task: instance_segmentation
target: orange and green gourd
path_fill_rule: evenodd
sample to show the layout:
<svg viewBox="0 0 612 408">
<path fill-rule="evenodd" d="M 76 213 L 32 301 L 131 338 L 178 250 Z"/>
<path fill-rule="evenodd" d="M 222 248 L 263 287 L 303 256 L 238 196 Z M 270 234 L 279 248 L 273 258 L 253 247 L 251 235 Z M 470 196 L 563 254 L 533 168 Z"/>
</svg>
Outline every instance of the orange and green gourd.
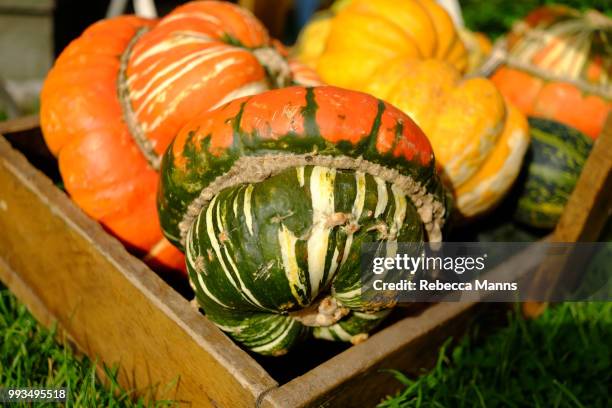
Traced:
<svg viewBox="0 0 612 408">
<path fill-rule="evenodd" d="M 367 94 L 331 87 L 290 87 L 238 99 L 198 117 L 183 127 L 164 155 L 161 172 L 161 186 L 158 201 L 160 219 L 165 235 L 186 253 L 188 272 L 198 302 L 212 321 L 233 338 L 254 352 L 271 355 L 283 355 L 301 339 L 313 335 L 318 338 L 360 342 L 388 313 L 393 305 L 369 301 L 361 297 L 360 248 L 366 242 L 411 242 L 440 241 L 450 204 L 449 196 L 437 175 L 432 148 L 420 128 L 406 115 L 396 108 Z"/>
</svg>

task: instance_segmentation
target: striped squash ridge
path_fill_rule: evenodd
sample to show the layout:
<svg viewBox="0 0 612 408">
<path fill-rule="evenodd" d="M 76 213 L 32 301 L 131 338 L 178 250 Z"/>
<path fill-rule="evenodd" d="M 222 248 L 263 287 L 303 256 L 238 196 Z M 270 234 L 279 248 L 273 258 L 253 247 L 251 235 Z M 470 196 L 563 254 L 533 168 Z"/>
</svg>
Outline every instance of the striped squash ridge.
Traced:
<svg viewBox="0 0 612 408">
<path fill-rule="evenodd" d="M 242 96 L 255 94 L 270 89 L 286 86 L 293 83 L 292 67 L 302 76 L 303 67 L 290 64 L 281 45 L 271 39 L 262 24 L 248 11 L 230 3 L 213 1 L 190 2 L 177 8 L 152 28 L 144 27 L 138 31 L 123 54 L 121 70 L 118 80 L 123 109 L 132 134 L 152 166 L 158 169 L 160 157 L 172 138 L 185 123 L 185 118 L 193 117 L 202 111 L 210 110 Z"/>
<path fill-rule="evenodd" d="M 196 119 L 183 128 L 164 156 L 158 204 L 161 224 L 168 238 L 185 250 L 189 275 L 198 303 L 213 322 L 246 347 L 258 353 L 276 355 L 284 354 L 299 340 L 312 335 L 320 338 L 359 342 L 387 315 L 390 306 L 371 303 L 361 298 L 360 247 L 365 242 L 420 242 L 441 239 L 441 230 L 448 212 L 448 195 L 436 174 L 433 155 L 427 139 L 410 118 L 395 108 L 366 94 L 330 87 L 290 87 L 236 100 Z"/>
</svg>

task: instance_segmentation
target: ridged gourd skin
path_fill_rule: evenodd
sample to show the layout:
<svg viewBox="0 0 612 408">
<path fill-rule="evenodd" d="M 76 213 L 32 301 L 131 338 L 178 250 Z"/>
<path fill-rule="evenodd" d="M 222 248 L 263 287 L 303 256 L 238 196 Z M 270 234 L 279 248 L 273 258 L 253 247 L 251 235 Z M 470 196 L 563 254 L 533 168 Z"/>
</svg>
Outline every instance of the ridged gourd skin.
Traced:
<svg viewBox="0 0 612 408">
<path fill-rule="evenodd" d="M 436 173 L 432 149 L 426 137 L 410 118 L 394 107 L 369 95 L 332 87 L 291 87 L 236 100 L 187 124 L 167 150 L 163 160 L 158 201 L 161 223 L 167 237 L 185 250 L 189 275 L 199 304 L 214 323 L 247 348 L 260 354 L 283 355 L 300 340 L 311 335 L 326 339 L 359 342 L 388 314 L 391 305 L 371 302 L 361 298 L 360 247 L 365 242 L 417 242 L 442 240 L 441 231 L 449 210 L 449 197 Z"/>
<path fill-rule="evenodd" d="M 467 68 L 468 58 L 467 51 L 448 13 L 433 0 L 354 0 L 344 5 L 330 21 L 330 28 L 322 27 L 314 35 L 326 35 L 325 31 L 329 30 L 322 53 L 317 62 L 317 71 L 325 83 L 350 89 L 364 91 L 377 69 L 388 64 L 393 60 L 418 58 L 423 59 L 432 58 L 446 61 L 462 72 Z M 308 48 L 308 59 L 312 60 L 312 54 L 318 47 L 313 50 Z"/>
<path fill-rule="evenodd" d="M 439 60 L 407 60 L 402 58 L 390 62 L 376 71 L 366 88 L 367 92 L 396 106 L 410 116 L 423 130 L 433 146 L 437 162 L 455 193 L 456 208 L 463 217 L 470 218 L 485 213 L 497 205 L 507 193 L 520 172 L 522 160 L 529 144 L 529 132 L 526 118 L 510 103 L 506 102 L 493 83 L 485 78 L 462 79 L 460 73 L 449 64 Z"/>
<path fill-rule="evenodd" d="M 65 188 L 77 205 L 152 265 L 179 269 L 185 266 L 182 254 L 163 238 L 157 214 L 155 201 L 160 157 L 179 129 L 197 114 L 237 97 L 262 91 L 295 79 L 281 49 L 271 40 L 262 24 L 245 10 L 226 2 L 201 1 L 186 3 L 158 21 L 128 16 L 123 16 L 98 22 L 90 27 L 62 52 L 44 83 L 41 98 L 41 126 L 46 143 L 53 154 L 57 156 Z M 296 66 L 303 73 L 303 66 Z"/>
<path fill-rule="evenodd" d="M 554 228 L 560 217 L 566 204 L 576 185 L 593 144 L 590 138 L 577 130 L 554 121 L 541 118 L 529 118 L 531 137 L 531 143 L 526 158 L 517 195 L 518 204 L 513 217 L 521 223 L 537 228 L 550 229 Z"/>
<path fill-rule="evenodd" d="M 492 79 L 502 93 L 514 103 L 526 115 L 551 119 L 575 128 L 596 140 L 601 132 L 607 116 L 612 109 L 612 19 L 593 10 L 582 12 L 558 5 L 548 5 L 532 11 L 523 21 L 516 23 L 508 36 L 508 55 L 515 62 L 524 65 L 520 67 L 511 61 L 508 65 L 503 65 L 493 74 Z"/>
</svg>

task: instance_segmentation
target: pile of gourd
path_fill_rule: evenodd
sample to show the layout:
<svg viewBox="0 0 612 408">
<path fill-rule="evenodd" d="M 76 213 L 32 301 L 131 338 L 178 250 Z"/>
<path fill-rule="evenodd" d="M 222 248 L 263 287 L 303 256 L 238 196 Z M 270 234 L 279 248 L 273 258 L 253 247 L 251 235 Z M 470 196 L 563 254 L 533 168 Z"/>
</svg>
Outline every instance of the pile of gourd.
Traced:
<svg viewBox="0 0 612 408">
<path fill-rule="evenodd" d="M 306 336 L 360 343 L 394 306 L 361 299 L 360 248 L 366 242 L 442 241 L 452 219 L 463 224 L 490 211 L 507 195 L 523 168 L 516 219 L 540 227 L 553 226 L 589 152 L 590 138 L 597 135 L 610 108 L 610 93 L 584 93 L 576 89 L 578 82 L 609 91 L 611 22 L 598 14 L 579 15 L 569 9 L 549 9 L 522 23 L 550 32 L 550 44 L 536 45 L 523 28 L 509 37 L 515 58 L 538 68 L 525 72 L 513 64 L 499 68 L 491 80 L 473 74 L 491 49 L 482 35 L 456 29 L 448 13 L 433 0 L 344 0 L 306 27 L 292 56 L 249 12 L 227 2 L 205 1 L 186 3 L 158 21 L 127 16 L 96 22 L 64 50 L 46 79 L 41 100 L 41 123 L 46 142 L 58 159 L 66 190 L 76 204 L 157 270 L 186 270 L 199 305 L 213 322 L 252 352 L 280 356 Z M 574 99 L 571 113 L 556 99 L 562 94 Z M 544 119 L 526 119 L 526 115 L 545 116 L 576 127 L 581 131 Z M 574 53 L 565 52 L 578 38 L 588 43 Z"/>
</svg>

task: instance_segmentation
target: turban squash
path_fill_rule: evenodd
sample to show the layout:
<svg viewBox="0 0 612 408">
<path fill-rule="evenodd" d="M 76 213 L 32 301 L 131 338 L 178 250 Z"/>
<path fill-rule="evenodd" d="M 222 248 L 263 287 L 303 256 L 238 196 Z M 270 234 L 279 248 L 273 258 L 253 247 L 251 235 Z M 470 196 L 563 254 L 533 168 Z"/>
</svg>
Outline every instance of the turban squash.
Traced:
<svg viewBox="0 0 612 408">
<path fill-rule="evenodd" d="M 57 157 L 66 189 L 76 203 L 88 214 L 99 221 L 133 250 L 144 255 L 151 264 L 174 268 L 183 268 L 182 254 L 163 239 L 156 212 L 155 197 L 160 157 L 179 129 L 199 112 L 211 109 L 237 97 L 292 83 L 295 79 L 281 49 L 270 39 L 264 28 L 250 13 L 230 3 L 209 1 L 184 4 L 159 21 L 126 16 L 99 22 L 90 27 L 61 54 L 45 81 L 41 98 L 41 125 L 46 142 Z M 303 67 L 298 66 L 301 75 L 313 82 L 312 75 L 308 76 Z"/>
<path fill-rule="evenodd" d="M 433 58 L 447 61 L 462 72 L 467 68 L 468 58 L 466 49 L 447 12 L 433 0 L 353 0 L 342 8 L 332 19 L 323 52 L 317 62 L 317 70 L 323 81 L 329 84 L 363 91 L 377 68 L 399 58 Z"/>
<path fill-rule="evenodd" d="M 499 202 L 510 188 L 520 171 L 522 160 L 529 143 L 527 119 L 511 104 L 506 102 L 492 82 L 484 78 L 462 79 L 458 71 L 448 64 L 437 60 L 411 60 L 399 59 L 377 69 L 367 87 L 366 91 L 395 105 L 409 115 L 423 130 L 431 142 L 438 162 L 447 180 L 453 187 L 456 198 L 456 207 L 463 216 L 472 217 L 489 209 Z"/>
<path fill-rule="evenodd" d="M 361 299 L 360 249 L 362 242 L 439 241 L 448 206 L 447 195 L 436 173 L 432 149 L 426 137 L 410 118 L 396 108 L 369 95 L 333 87 L 289 87 L 239 99 L 195 119 L 184 127 L 166 151 L 162 164 L 160 192 L 158 202 L 161 225 L 167 237 L 185 250 L 189 275 L 198 302 L 212 321 L 236 340 L 256 353 L 282 355 L 300 339 L 311 334 L 320 338 L 359 342 L 387 313 L 390 305 L 378 305 Z"/>
<path fill-rule="evenodd" d="M 545 6 L 534 11 L 513 28 L 507 39 L 508 57 L 503 65 L 493 74 L 492 79 L 499 89 L 527 115 L 552 119 L 577 129 L 594 139 L 600 134 L 606 118 L 612 107 L 612 19 L 592 10 L 582 13 L 564 6 Z"/>
</svg>

